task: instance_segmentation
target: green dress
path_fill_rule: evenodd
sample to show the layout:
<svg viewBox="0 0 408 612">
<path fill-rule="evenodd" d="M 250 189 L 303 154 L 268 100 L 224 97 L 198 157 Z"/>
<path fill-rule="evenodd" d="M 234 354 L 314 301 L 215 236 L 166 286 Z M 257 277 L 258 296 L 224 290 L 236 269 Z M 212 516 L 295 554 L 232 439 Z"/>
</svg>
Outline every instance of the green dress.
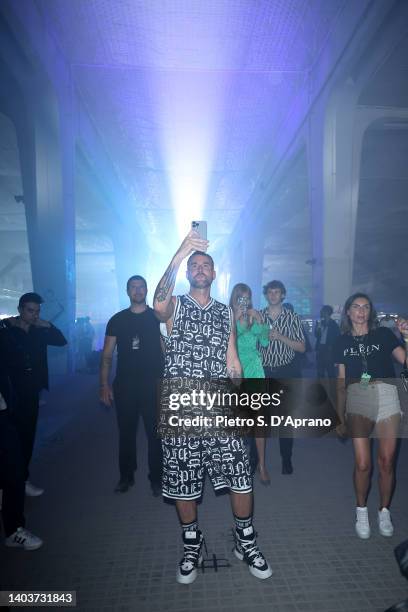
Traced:
<svg viewBox="0 0 408 612">
<path fill-rule="evenodd" d="M 255 320 L 250 328 L 242 324 L 237 319 L 237 344 L 238 354 L 243 370 L 243 378 L 264 378 L 264 372 L 260 355 L 257 349 L 258 342 L 265 347 L 269 344 L 269 329 L 268 325 L 260 324 Z"/>
</svg>

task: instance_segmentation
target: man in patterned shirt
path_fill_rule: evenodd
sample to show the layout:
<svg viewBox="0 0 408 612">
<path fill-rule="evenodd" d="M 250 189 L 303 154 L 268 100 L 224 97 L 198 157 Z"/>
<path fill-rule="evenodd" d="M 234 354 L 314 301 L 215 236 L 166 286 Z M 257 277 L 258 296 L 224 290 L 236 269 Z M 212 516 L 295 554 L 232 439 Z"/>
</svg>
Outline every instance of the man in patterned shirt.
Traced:
<svg viewBox="0 0 408 612">
<path fill-rule="evenodd" d="M 282 304 L 286 296 L 286 289 L 283 283 L 277 279 L 269 282 L 264 286 L 263 293 L 268 303 L 267 307 L 261 311 L 262 322 L 268 324 L 270 329 L 269 336 L 270 341 L 267 347 L 260 347 L 263 365 L 266 378 L 283 379 L 300 378 L 300 370 L 295 359 L 296 352 L 305 353 L 305 338 L 300 317 L 289 309 L 284 308 Z M 293 471 L 292 460 L 293 437 L 280 437 L 280 451 L 282 462 L 282 474 L 291 474 Z"/>
<path fill-rule="evenodd" d="M 212 258 L 206 252 L 209 243 L 192 230 L 186 237 L 171 261 L 156 290 L 154 301 L 154 308 L 159 319 L 166 322 L 167 332 L 165 347 L 165 381 L 180 378 L 196 381 L 209 381 L 241 375 L 241 368 L 236 349 L 233 317 L 230 308 L 210 297 L 211 285 L 216 275 Z M 202 562 L 201 547 L 204 539 L 197 522 L 197 500 L 201 497 L 206 470 L 215 489 L 229 488 L 235 523 L 235 556 L 247 563 L 251 574 L 260 579 L 271 577 L 272 571 L 257 545 L 255 532 L 252 523 L 252 482 L 248 458 L 242 439 L 222 431 L 214 435 L 195 435 L 166 433 L 163 438 L 163 496 L 175 500 L 176 506 L 183 532 L 184 554 L 177 571 L 177 581 L 182 584 L 191 584 L 197 578 L 197 568 Z M 178 269 L 187 256 L 187 275 L 190 286 L 189 294 L 181 296 L 172 296 Z"/>
</svg>

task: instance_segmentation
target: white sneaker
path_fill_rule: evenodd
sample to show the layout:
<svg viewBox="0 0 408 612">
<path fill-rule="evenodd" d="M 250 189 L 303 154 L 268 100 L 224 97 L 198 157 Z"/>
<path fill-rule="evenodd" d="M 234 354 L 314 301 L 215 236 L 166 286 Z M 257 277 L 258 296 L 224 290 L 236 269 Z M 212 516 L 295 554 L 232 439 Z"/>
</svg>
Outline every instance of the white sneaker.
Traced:
<svg viewBox="0 0 408 612">
<path fill-rule="evenodd" d="M 36 550 L 42 546 L 43 542 L 39 537 L 31 533 L 23 527 L 19 527 L 13 534 L 6 538 L 5 545 L 9 547 L 15 547 L 22 548 L 25 550 Z"/>
<path fill-rule="evenodd" d="M 204 539 L 201 531 L 197 529 L 194 531 L 187 531 L 182 534 L 184 549 L 184 555 L 179 564 L 176 577 L 177 582 L 181 584 L 190 584 L 196 580 L 198 573 L 197 568 L 202 565 L 203 558 L 201 553 L 201 549 Z"/>
<path fill-rule="evenodd" d="M 356 520 L 355 529 L 357 534 L 359 538 L 364 539 L 368 539 L 370 536 L 370 528 L 368 515 L 368 511 L 367 507 L 356 507 Z"/>
<path fill-rule="evenodd" d="M 386 508 L 382 508 L 382 510 L 378 512 L 378 521 L 379 531 L 382 536 L 387 537 L 391 537 L 394 532 L 394 528 L 391 519 L 390 511 Z"/>
<path fill-rule="evenodd" d="M 41 495 L 44 493 L 44 489 L 36 486 L 31 483 L 27 480 L 25 483 L 25 494 L 30 497 L 36 497 Z"/>
</svg>

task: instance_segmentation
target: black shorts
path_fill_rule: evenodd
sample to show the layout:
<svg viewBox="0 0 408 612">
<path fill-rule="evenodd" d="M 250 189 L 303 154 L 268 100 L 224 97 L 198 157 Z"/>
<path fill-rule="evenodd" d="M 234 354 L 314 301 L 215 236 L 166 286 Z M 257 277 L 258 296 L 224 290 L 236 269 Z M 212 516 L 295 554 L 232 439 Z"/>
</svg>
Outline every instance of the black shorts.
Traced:
<svg viewBox="0 0 408 612">
<path fill-rule="evenodd" d="M 227 487 L 233 492 L 240 493 L 248 493 L 252 491 L 252 480 L 250 466 L 245 446 L 241 438 L 225 436 L 213 437 L 189 437 L 185 435 L 179 436 L 167 436 L 162 439 L 163 455 L 163 496 L 174 499 L 187 500 L 193 500 L 201 497 L 205 475 L 205 471 L 207 471 L 215 490 Z"/>
</svg>

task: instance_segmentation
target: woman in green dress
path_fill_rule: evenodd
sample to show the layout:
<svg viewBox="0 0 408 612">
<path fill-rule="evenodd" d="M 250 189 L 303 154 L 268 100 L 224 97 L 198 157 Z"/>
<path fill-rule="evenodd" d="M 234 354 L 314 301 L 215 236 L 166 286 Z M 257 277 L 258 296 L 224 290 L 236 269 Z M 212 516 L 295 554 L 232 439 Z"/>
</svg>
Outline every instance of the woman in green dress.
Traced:
<svg viewBox="0 0 408 612">
<path fill-rule="evenodd" d="M 234 286 L 231 294 L 230 305 L 233 310 L 237 329 L 237 348 L 239 357 L 242 367 L 244 378 L 264 378 L 264 372 L 260 355 L 258 351 L 258 343 L 263 346 L 267 346 L 269 342 L 269 326 L 262 323 L 260 314 L 252 307 L 252 293 L 250 287 L 243 283 L 239 283 Z M 259 438 L 255 438 L 258 457 L 258 469 L 261 483 L 265 485 L 270 485 L 270 479 L 265 464 L 265 437 Z"/>
</svg>

